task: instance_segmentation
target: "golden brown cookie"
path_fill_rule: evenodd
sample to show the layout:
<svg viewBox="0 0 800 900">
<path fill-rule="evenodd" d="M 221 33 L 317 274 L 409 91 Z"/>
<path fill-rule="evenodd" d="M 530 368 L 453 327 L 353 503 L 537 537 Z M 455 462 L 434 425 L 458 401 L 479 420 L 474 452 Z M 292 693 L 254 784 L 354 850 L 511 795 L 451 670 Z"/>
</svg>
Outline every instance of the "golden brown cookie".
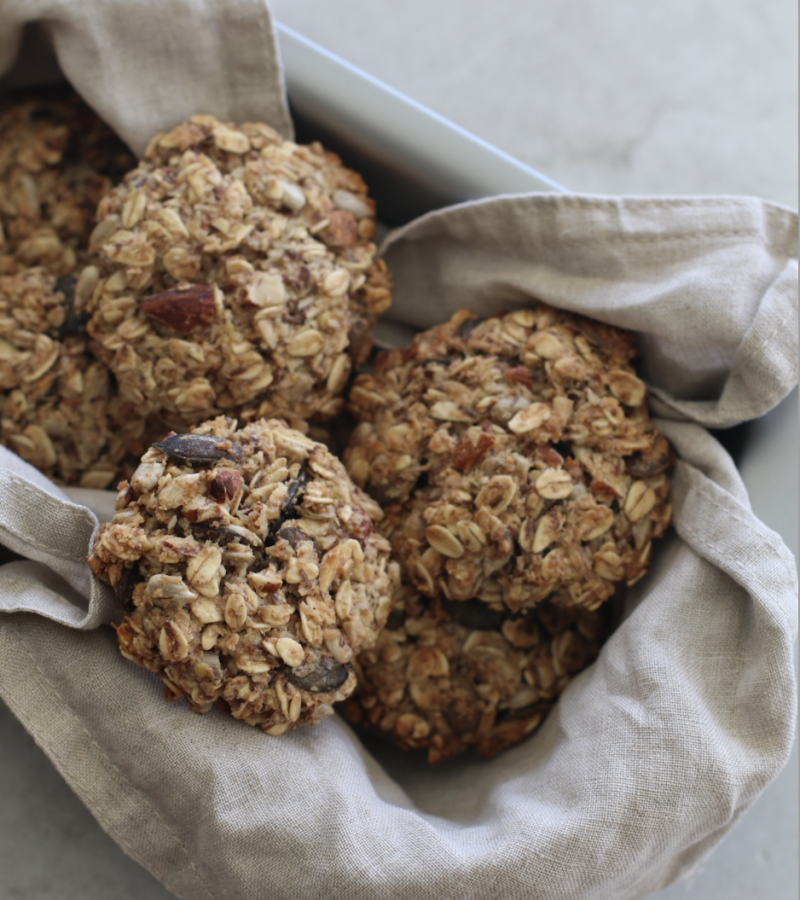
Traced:
<svg viewBox="0 0 800 900">
<path fill-rule="evenodd" d="M 350 481 L 341 463 L 322 446 L 277 420 L 260 420 L 237 430 L 235 421 L 220 417 L 185 434 L 173 434 L 149 449 L 128 483 L 122 482 L 114 521 L 103 526 L 88 561 L 94 572 L 114 588 L 129 613 L 117 631 L 123 655 L 162 676 L 170 698 L 186 695 L 194 711 L 207 712 L 216 701 L 223 701 L 235 717 L 275 734 L 322 719 L 355 688 L 352 660 L 354 653 L 373 644 L 388 615 L 399 574 L 389 556 L 390 544 L 373 529 L 381 510 Z"/>
<path fill-rule="evenodd" d="M 41 267 L 31 267 L 0 277 L 0 441 L 55 481 L 102 489 L 113 483 L 127 454 L 140 455 L 145 448 L 145 421 L 117 396 L 115 380 L 105 364 L 93 357 L 84 328 L 85 320 L 75 306 L 91 285 L 66 275 L 57 278 Z"/>
<path fill-rule="evenodd" d="M 616 581 L 631 585 L 647 571 L 652 540 L 663 534 L 670 520 L 668 469 L 675 460 L 671 448 L 649 420 L 645 386 L 630 364 L 635 352 L 631 334 L 543 305 L 482 320 L 466 310 L 417 337 L 408 348 L 378 355 L 375 373 L 356 377 L 348 406 L 359 421 L 344 457 L 353 480 L 386 506 L 383 527 L 409 580 L 424 594 L 463 602 L 473 598 L 517 612 L 548 598 L 562 605 L 596 608 L 613 593 Z"/>
<path fill-rule="evenodd" d="M 99 341 L 98 352 L 118 376 L 123 395 L 143 416 L 156 412 L 176 428 L 195 423 L 221 410 L 245 420 L 276 414 L 297 421 L 337 414 L 349 374 L 370 352 L 372 327 L 391 299 L 389 276 L 382 261 L 376 260 L 374 206 L 360 177 L 318 144 L 298 147 L 265 125 L 248 123 L 236 127 L 209 116 L 197 116 L 152 140 L 140 165 L 100 205 L 92 244 L 100 257 L 103 277 L 92 299 L 90 333 Z"/>
</svg>

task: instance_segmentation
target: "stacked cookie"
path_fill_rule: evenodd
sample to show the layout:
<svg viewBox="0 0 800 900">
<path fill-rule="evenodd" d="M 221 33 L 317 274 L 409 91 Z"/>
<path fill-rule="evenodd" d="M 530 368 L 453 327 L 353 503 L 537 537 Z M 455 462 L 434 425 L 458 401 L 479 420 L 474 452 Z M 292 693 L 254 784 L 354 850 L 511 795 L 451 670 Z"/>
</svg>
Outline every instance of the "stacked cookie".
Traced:
<svg viewBox="0 0 800 900">
<path fill-rule="evenodd" d="M 350 394 L 350 409 L 359 421 L 344 458 L 353 480 L 385 505 L 384 533 L 389 537 L 405 583 L 402 613 L 375 647 L 359 656 L 361 694 L 347 706 L 348 717 L 392 734 L 403 747 L 427 747 L 430 761 L 447 758 L 473 744 L 489 756 L 533 731 L 569 679 L 596 657 L 608 622 L 601 607 L 620 585 L 632 586 L 646 572 L 653 540 L 663 534 L 670 521 L 668 468 L 674 463 L 671 448 L 650 422 L 645 401 L 645 386 L 632 369 L 633 336 L 595 322 L 542 305 L 482 319 L 464 310 L 444 324 L 419 335 L 409 348 L 378 355 L 375 374 L 357 376 Z"/>
</svg>

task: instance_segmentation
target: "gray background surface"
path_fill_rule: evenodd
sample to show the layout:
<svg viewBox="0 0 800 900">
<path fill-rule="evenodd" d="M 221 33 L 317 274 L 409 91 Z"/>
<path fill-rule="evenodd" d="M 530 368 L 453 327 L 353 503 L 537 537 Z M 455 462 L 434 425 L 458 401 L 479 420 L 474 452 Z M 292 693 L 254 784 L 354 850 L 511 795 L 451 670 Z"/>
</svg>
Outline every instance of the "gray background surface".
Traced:
<svg viewBox="0 0 800 900">
<path fill-rule="evenodd" d="M 404 0 L 403 4 L 356 0 L 271 0 L 275 18 L 572 189 L 596 193 L 753 194 L 796 208 L 798 187 L 797 4 L 792 0 L 673 0 L 668 4 L 644 4 L 635 0 Z M 72 900 L 164 900 L 173 896 L 123 853 L 102 831 L 12 715 L 0 703 L 0 897 Z M 753 900 L 787 900 L 798 896 L 798 765 L 796 744 L 789 765 L 692 878 L 656 895 L 661 900 Z M 767 419 L 770 451 L 746 461 L 743 474 L 754 497 L 778 482 L 784 503 L 755 504 L 757 515 L 781 533 L 797 554 L 797 392 Z"/>
</svg>

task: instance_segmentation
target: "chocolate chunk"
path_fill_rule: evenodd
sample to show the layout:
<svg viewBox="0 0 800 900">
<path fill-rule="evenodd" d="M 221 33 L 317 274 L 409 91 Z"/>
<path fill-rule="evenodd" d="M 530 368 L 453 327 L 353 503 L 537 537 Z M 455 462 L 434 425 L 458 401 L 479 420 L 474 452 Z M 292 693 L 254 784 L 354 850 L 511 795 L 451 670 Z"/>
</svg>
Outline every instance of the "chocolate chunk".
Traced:
<svg viewBox="0 0 800 900">
<path fill-rule="evenodd" d="M 472 598 L 465 601 L 450 600 L 443 597 L 441 601 L 443 608 L 460 624 L 470 629 L 487 631 L 500 629 L 506 617 L 506 611 L 492 609 L 488 604 L 477 598 Z"/>
<path fill-rule="evenodd" d="M 396 608 L 391 611 L 387 619 L 385 627 L 390 630 L 397 630 L 403 626 L 406 618 L 406 614 L 404 610 Z"/>
<path fill-rule="evenodd" d="M 64 295 L 66 304 L 71 307 L 74 301 L 74 295 L 77 282 L 77 277 L 66 275 L 62 275 L 57 278 L 55 288 Z"/>
<path fill-rule="evenodd" d="M 307 265 L 300 265 L 296 272 L 288 273 L 284 276 L 286 282 L 299 294 L 303 294 L 307 293 L 308 289 L 311 285 L 312 281 L 311 271 Z"/>
<path fill-rule="evenodd" d="M 75 313 L 68 313 L 64 321 L 57 331 L 60 338 L 86 334 L 86 327 L 92 315 L 86 310 Z"/>
<path fill-rule="evenodd" d="M 283 528 L 286 521 L 300 517 L 297 506 L 308 482 L 308 475 L 305 470 L 301 470 L 288 487 L 286 500 L 280 514 L 271 527 L 265 541 L 265 546 L 272 546 L 279 531 Z"/>
<path fill-rule="evenodd" d="M 224 528 L 220 528 L 203 523 L 193 524 L 193 528 L 187 531 L 184 536 L 191 534 L 198 540 L 203 541 L 212 541 L 220 547 L 225 547 L 232 541 L 240 539 L 235 533 Z"/>
<path fill-rule="evenodd" d="M 57 330 L 58 338 L 63 338 L 86 333 L 86 327 L 92 315 L 88 310 L 74 311 L 75 291 L 77 280 L 74 276 L 60 276 L 56 281 L 56 290 L 62 293 L 65 299 L 65 320 Z"/>
<path fill-rule="evenodd" d="M 133 612 L 134 607 L 133 600 L 133 594 L 135 586 L 143 580 L 138 565 L 124 567 L 118 584 L 116 593 L 126 612 Z"/>
<path fill-rule="evenodd" d="M 282 513 L 284 519 L 298 517 L 296 506 L 305 489 L 308 480 L 308 473 L 304 470 L 300 470 L 297 476 L 290 485 L 287 491 L 287 496 Z"/>
</svg>

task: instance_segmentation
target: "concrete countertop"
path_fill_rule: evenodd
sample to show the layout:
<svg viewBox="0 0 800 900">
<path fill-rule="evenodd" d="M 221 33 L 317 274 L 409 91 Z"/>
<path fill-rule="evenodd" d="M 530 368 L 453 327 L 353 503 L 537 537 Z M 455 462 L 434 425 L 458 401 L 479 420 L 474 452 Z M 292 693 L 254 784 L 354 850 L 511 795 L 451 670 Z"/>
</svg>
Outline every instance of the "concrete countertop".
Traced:
<svg viewBox="0 0 800 900">
<path fill-rule="evenodd" d="M 369 0 L 272 0 L 274 17 L 571 189 L 595 193 L 752 194 L 796 208 L 798 191 L 797 5 L 791 0 L 674 0 L 669 5 L 597 0 L 492 0 L 408 0 L 401 4 L 377 4 Z M 110 840 L 9 711 L 0 703 L 0 897 L 71 900 L 165 900 L 173 896 Z M 660 900 L 737 900 L 797 898 L 798 890 L 798 763 L 796 744 L 789 765 L 693 877 L 655 896 Z M 797 551 L 797 454 L 787 476 L 787 507 L 754 510 Z M 797 447 L 797 392 L 771 418 L 777 436 Z M 743 473 L 749 485 L 774 476 L 785 461 L 764 460 Z"/>
</svg>

